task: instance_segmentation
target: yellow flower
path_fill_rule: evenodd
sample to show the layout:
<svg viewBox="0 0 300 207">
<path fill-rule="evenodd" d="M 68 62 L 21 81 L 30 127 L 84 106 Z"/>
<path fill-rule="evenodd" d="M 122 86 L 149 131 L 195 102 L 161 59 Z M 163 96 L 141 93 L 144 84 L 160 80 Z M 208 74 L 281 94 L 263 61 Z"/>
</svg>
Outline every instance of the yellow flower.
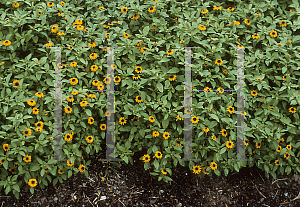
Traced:
<svg viewBox="0 0 300 207">
<path fill-rule="evenodd" d="M 218 169 L 217 168 L 217 164 L 215 162 L 211 162 L 210 166 L 212 170 Z"/>
<path fill-rule="evenodd" d="M 19 7 L 19 3 L 13 3 L 12 6 L 16 8 Z"/>
<path fill-rule="evenodd" d="M 227 110 L 230 114 L 233 114 L 234 112 L 234 107 L 230 106 L 229 107 L 228 105 Z"/>
<path fill-rule="evenodd" d="M 223 61 L 220 59 L 216 59 L 215 62 L 215 64 L 220 65 L 218 66 L 222 65 Z"/>
<path fill-rule="evenodd" d="M 104 10 L 104 7 L 99 7 L 100 12 L 101 11 Z"/>
<path fill-rule="evenodd" d="M 35 179 L 29 179 L 28 184 L 30 187 L 35 187 L 37 184 L 37 180 Z"/>
<path fill-rule="evenodd" d="M 254 39 L 256 39 L 260 38 L 260 35 L 254 34 L 256 35 L 252 35 L 253 40 Z"/>
<path fill-rule="evenodd" d="M 94 72 L 98 70 L 98 66 L 96 65 L 92 65 L 90 68 L 92 72 Z"/>
<path fill-rule="evenodd" d="M 97 54 L 95 53 L 91 53 L 93 54 L 89 54 L 91 55 L 89 56 L 91 60 L 93 60 L 97 58 Z"/>
<path fill-rule="evenodd" d="M 194 116 L 193 118 L 192 116 L 192 120 L 191 118 L 192 123 L 198 123 L 199 119 L 198 117 Z"/>
<path fill-rule="evenodd" d="M 7 46 L 11 45 L 11 41 L 7 40 L 5 40 L 2 44 L 6 46 Z"/>
<path fill-rule="evenodd" d="M 152 116 L 151 115 L 148 119 L 149 121 L 153 123 L 155 120 L 156 119 Z"/>
<path fill-rule="evenodd" d="M 214 135 L 212 136 L 211 136 L 214 141 L 216 141 L 216 136 Z"/>
<path fill-rule="evenodd" d="M 163 173 L 165 176 L 167 173 L 165 169 L 160 171 L 162 172 L 160 173 Z"/>
<path fill-rule="evenodd" d="M 256 90 L 252 90 L 254 91 L 251 91 L 251 95 L 254 96 L 258 95 L 257 94 Z"/>
<path fill-rule="evenodd" d="M 123 37 L 127 38 L 127 39 L 132 36 L 130 36 L 130 35 L 125 32 L 124 34 L 123 32 Z"/>
<path fill-rule="evenodd" d="M 101 124 L 100 129 L 104 131 L 105 129 L 106 131 L 106 124 Z"/>
<path fill-rule="evenodd" d="M 273 37 L 277 37 L 277 33 L 274 29 L 273 31 L 270 31 L 270 36 Z"/>
<path fill-rule="evenodd" d="M 170 55 L 174 53 L 174 50 L 168 50 L 167 53 L 167 55 Z"/>
<path fill-rule="evenodd" d="M 161 157 L 162 159 L 162 153 L 159 151 L 158 150 L 155 154 L 156 157 L 160 159 Z"/>
<path fill-rule="evenodd" d="M 52 45 L 52 43 L 48 43 L 44 45 L 47 47 L 51 47 Z"/>
<path fill-rule="evenodd" d="M 67 161 L 67 165 L 70 166 L 70 167 L 74 165 L 74 161 L 72 164 L 70 159 L 69 158 Z"/>
<path fill-rule="evenodd" d="M 152 6 L 152 8 L 151 6 L 148 10 L 148 12 L 153 13 L 156 9 L 156 8 Z"/>
<path fill-rule="evenodd" d="M 65 2 L 60 2 L 60 5 L 63 6 L 65 5 Z"/>
<path fill-rule="evenodd" d="M 3 148 L 5 152 L 6 151 L 10 150 L 9 144 L 3 144 Z"/>
<path fill-rule="evenodd" d="M 256 144 L 256 148 L 260 148 L 261 146 L 261 142 L 257 142 Z"/>
<path fill-rule="evenodd" d="M 174 81 L 175 80 L 177 76 L 176 75 L 172 75 L 171 77 L 170 75 L 169 81 Z"/>
<path fill-rule="evenodd" d="M 127 7 L 122 7 L 121 10 L 122 13 L 127 13 L 128 10 Z"/>
<path fill-rule="evenodd" d="M 201 171 L 201 166 L 199 165 L 200 166 L 195 165 L 197 166 L 193 166 L 193 171 L 195 174 L 199 174 Z"/>
<path fill-rule="evenodd" d="M 95 123 L 94 122 L 94 118 L 93 117 L 89 117 L 88 119 L 88 123 L 91 124 Z"/>
<path fill-rule="evenodd" d="M 249 25 L 252 23 L 248 20 L 250 19 L 245 19 L 244 23 L 245 22 L 248 26 Z"/>
<path fill-rule="evenodd" d="M 154 137 L 158 137 L 159 136 L 159 132 L 158 131 L 154 131 L 153 134 Z"/>
<path fill-rule="evenodd" d="M 145 163 L 150 161 L 150 157 L 147 153 L 145 156 L 144 154 L 142 161 L 143 159 Z"/>
<path fill-rule="evenodd" d="M 199 25 L 199 30 L 204 31 L 202 30 L 206 30 L 206 27 L 203 25 Z"/>
<path fill-rule="evenodd" d="M 222 136 L 226 137 L 227 135 L 227 133 L 225 129 L 223 129 L 220 131 L 222 134 Z"/>
<path fill-rule="evenodd" d="M 126 124 L 126 120 L 125 117 L 122 117 L 119 119 L 119 123 L 122 125 Z"/>
<path fill-rule="evenodd" d="M 71 113 L 72 111 L 72 109 L 69 105 L 68 109 L 67 107 L 64 108 L 66 113 Z"/>
<path fill-rule="evenodd" d="M 78 168 L 78 169 L 81 173 L 84 172 L 85 168 L 85 166 L 81 164 Z"/>
<path fill-rule="evenodd" d="M 78 83 L 78 79 L 77 78 L 73 78 L 70 80 L 70 84 L 75 85 Z"/>
<path fill-rule="evenodd" d="M 86 139 L 86 140 L 88 143 L 92 143 L 93 141 L 93 136 L 88 136 Z"/>
<path fill-rule="evenodd" d="M 233 27 L 235 25 L 240 25 L 240 22 L 238 21 L 234 21 Z"/>
<path fill-rule="evenodd" d="M 208 11 L 209 10 L 205 9 L 200 12 L 203 14 L 204 14 L 208 12 Z"/>
<path fill-rule="evenodd" d="M 292 107 L 290 107 L 289 110 L 289 112 L 294 113 L 296 112 L 296 108 Z"/>
<path fill-rule="evenodd" d="M 170 136 L 168 132 L 164 132 L 163 135 L 164 139 L 168 139 Z"/>
<path fill-rule="evenodd" d="M 39 109 L 35 108 L 32 109 L 33 114 L 39 114 Z"/>
<path fill-rule="evenodd" d="M 53 4 L 55 3 L 49 2 L 48 1 L 47 6 L 51 7 L 55 5 Z"/>
<path fill-rule="evenodd" d="M 276 150 L 278 152 L 280 152 L 282 148 L 279 144 Z"/>
<path fill-rule="evenodd" d="M 226 142 L 226 147 L 230 149 L 234 146 L 233 142 L 230 140 Z"/>
<path fill-rule="evenodd" d="M 65 141 L 71 141 L 73 139 L 73 135 L 68 133 L 64 136 Z"/>
</svg>

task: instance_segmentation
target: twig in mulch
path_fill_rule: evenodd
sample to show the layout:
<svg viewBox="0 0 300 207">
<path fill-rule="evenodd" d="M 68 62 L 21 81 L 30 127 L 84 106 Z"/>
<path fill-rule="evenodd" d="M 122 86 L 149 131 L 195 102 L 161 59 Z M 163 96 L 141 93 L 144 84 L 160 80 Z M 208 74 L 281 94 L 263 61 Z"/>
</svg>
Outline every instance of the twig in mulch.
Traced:
<svg viewBox="0 0 300 207">
<path fill-rule="evenodd" d="M 251 181 L 259 193 L 265 198 L 267 197 L 263 195 L 258 189 L 255 184 Z"/>
<path fill-rule="evenodd" d="M 299 199 L 300 199 L 300 191 L 298 195 L 298 196 L 291 201 L 293 201 Z"/>
<path fill-rule="evenodd" d="M 282 180 L 286 180 L 290 178 L 284 178 L 282 179 L 278 179 L 272 182 L 272 186 L 276 181 Z"/>
</svg>

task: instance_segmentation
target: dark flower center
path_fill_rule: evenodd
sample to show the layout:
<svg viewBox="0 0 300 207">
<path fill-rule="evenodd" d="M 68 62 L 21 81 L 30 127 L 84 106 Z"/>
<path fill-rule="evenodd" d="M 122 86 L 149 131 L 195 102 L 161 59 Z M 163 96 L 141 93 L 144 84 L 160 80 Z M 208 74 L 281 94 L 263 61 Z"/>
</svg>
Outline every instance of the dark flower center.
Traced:
<svg viewBox="0 0 300 207">
<path fill-rule="evenodd" d="M 213 167 L 215 167 L 215 164 L 213 164 Z"/>
<path fill-rule="evenodd" d="M 35 184 L 35 181 L 31 181 L 32 184 Z"/>
<path fill-rule="evenodd" d="M 148 157 L 144 158 L 147 160 L 148 160 Z"/>
<path fill-rule="evenodd" d="M 28 131 L 25 131 L 25 134 L 28 134 Z"/>
<path fill-rule="evenodd" d="M 91 140 L 91 137 L 87 138 L 90 140 Z"/>
<path fill-rule="evenodd" d="M 272 32 L 273 36 L 275 33 L 276 32 Z"/>
<path fill-rule="evenodd" d="M 141 97 L 138 97 L 138 100 L 141 100 Z"/>
<path fill-rule="evenodd" d="M 5 149 L 8 149 L 8 146 L 5 146 Z"/>
<path fill-rule="evenodd" d="M 232 143 L 229 143 L 229 147 L 231 144 Z"/>
<path fill-rule="evenodd" d="M 160 153 L 156 154 L 159 156 L 160 156 Z"/>
<path fill-rule="evenodd" d="M 194 121 L 196 121 L 196 118 L 193 118 Z"/>
<path fill-rule="evenodd" d="M 26 161 L 27 160 L 30 158 L 26 157 Z"/>
<path fill-rule="evenodd" d="M 222 61 L 220 60 L 216 61 L 219 63 Z"/>
<path fill-rule="evenodd" d="M 195 170 L 198 171 L 198 167 L 196 167 Z"/>
<path fill-rule="evenodd" d="M 122 119 L 121 122 L 124 122 L 126 120 Z"/>
<path fill-rule="evenodd" d="M 120 80 L 118 79 L 120 78 L 116 77 L 116 81 Z"/>
<path fill-rule="evenodd" d="M 169 78 L 173 79 L 174 77 L 174 75 L 173 75 Z"/>
<path fill-rule="evenodd" d="M 17 81 L 15 84 L 16 86 L 20 84 L 18 83 Z"/>
<path fill-rule="evenodd" d="M 41 126 L 40 122 L 38 125 L 37 123 L 37 126 Z"/>
<path fill-rule="evenodd" d="M 68 136 L 67 134 L 67 138 L 70 138 L 69 134 Z"/>
</svg>

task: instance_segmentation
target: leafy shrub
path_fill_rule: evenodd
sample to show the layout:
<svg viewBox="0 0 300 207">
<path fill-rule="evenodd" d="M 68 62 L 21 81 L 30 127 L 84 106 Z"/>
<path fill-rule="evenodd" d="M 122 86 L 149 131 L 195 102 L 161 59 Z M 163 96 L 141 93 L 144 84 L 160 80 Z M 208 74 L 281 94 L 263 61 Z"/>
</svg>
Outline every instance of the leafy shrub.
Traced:
<svg viewBox="0 0 300 207">
<path fill-rule="evenodd" d="M 191 113 L 193 128 L 192 158 L 204 160 L 200 162 L 190 161 L 188 167 L 201 177 L 214 174 L 219 176 L 246 166 L 246 161 L 237 162 L 227 161 L 236 158 L 236 118 L 235 114 L 237 95 L 235 91 L 237 82 L 237 49 L 229 47 L 252 47 L 244 50 L 245 65 L 245 131 L 246 159 L 255 159 L 248 166 L 256 165 L 275 178 L 277 173 L 299 172 L 299 108 L 299 42 L 300 8 L 297 0 L 261 1 L 209 1 L 204 3 L 197 0 L 182 2 L 172 0 L 138 1 L 95 1 L 45 2 L 27 0 L 15 2 L 7 1 L 0 4 L 1 15 L 0 36 L 0 75 L 0 100 L 1 116 L 0 143 L 4 146 L 0 150 L 1 175 L 0 190 L 4 187 L 6 195 L 12 191 L 18 199 L 21 186 L 28 184 L 33 194 L 36 184 L 43 188 L 51 182 L 55 185 L 79 172 L 87 176 L 89 162 L 83 158 L 100 152 L 106 136 L 106 118 L 112 114 L 106 110 L 107 104 L 105 92 L 107 84 L 112 80 L 106 77 L 108 67 L 114 68 L 115 101 L 116 107 L 115 114 L 116 156 L 133 165 L 132 155 L 146 148 L 146 154 L 139 159 L 144 161 L 145 169 L 151 169 L 151 174 L 166 182 L 171 181 L 172 165 L 177 166 L 178 160 L 183 158 L 184 137 L 184 114 Z M 54 118 L 54 103 L 55 53 L 53 47 L 67 47 L 61 50 L 61 66 L 62 84 L 63 135 L 62 146 L 63 157 L 67 162 L 45 160 L 54 158 L 53 122 Z M 185 48 L 189 46 L 198 48 L 191 48 L 193 89 L 192 98 L 193 106 L 190 112 L 184 110 Z M 107 47 L 115 47 L 115 65 L 107 66 Z M 97 90 L 88 93 L 80 89 Z M 185 166 L 185 161 L 179 161 L 180 165 Z M 223 92 L 227 88 L 232 92 Z"/>
</svg>

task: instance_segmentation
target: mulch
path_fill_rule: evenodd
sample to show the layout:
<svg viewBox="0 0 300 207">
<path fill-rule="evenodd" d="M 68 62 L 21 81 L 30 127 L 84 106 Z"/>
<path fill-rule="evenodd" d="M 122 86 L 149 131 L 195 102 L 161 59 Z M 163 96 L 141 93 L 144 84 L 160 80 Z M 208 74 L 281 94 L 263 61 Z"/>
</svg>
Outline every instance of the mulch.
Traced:
<svg viewBox="0 0 300 207">
<path fill-rule="evenodd" d="M 134 165 L 128 165 L 124 162 L 120 162 L 121 166 L 115 166 L 109 163 L 99 161 L 99 155 L 89 157 L 92 162 L 88 167 L 89 174 L 88 178 L 80 174 L 74 175 L 62 183 L 58 183 L 54 188 L 52 184 L 43 189 L 37 186 L 33 195 L 29 192 L 29 186 L 23 186 L 18 201 L 10 192 L 7 196 L 2 191 L 0 198 L 0 207 L 5 206 L 42 206 L 46 207 L 69 206 L 80 206 L 93 207 L 110 206 L 114 207 L 133 206 L 162 206 L 167 207 L 214 206 L 223 207 L 236 206 L 241 207 L 245 206 L 294 207 L 300 206 L 300 179 L 293 174 L 281 176 L 280 174 L 275 182 L 271 175 L 268 180 L 262 171 L 256 167 L 244 168 L 238 173 L 231 173 L 226 177 L 213 175 L 212 177 L 206 176 L 200 179 L 198 175 L 194 174 L 186 167 L 178 166 L 172 169 L 173 174 L 170 176 L 173 180 L 171 183 L 159 182 L 156 177 L 150 176 L 149 171 L 144 171 L 143 162 L 134 156 Z M 106 170 L 108 173 L 104 180 L 102 180 Z"/>
</svg>

